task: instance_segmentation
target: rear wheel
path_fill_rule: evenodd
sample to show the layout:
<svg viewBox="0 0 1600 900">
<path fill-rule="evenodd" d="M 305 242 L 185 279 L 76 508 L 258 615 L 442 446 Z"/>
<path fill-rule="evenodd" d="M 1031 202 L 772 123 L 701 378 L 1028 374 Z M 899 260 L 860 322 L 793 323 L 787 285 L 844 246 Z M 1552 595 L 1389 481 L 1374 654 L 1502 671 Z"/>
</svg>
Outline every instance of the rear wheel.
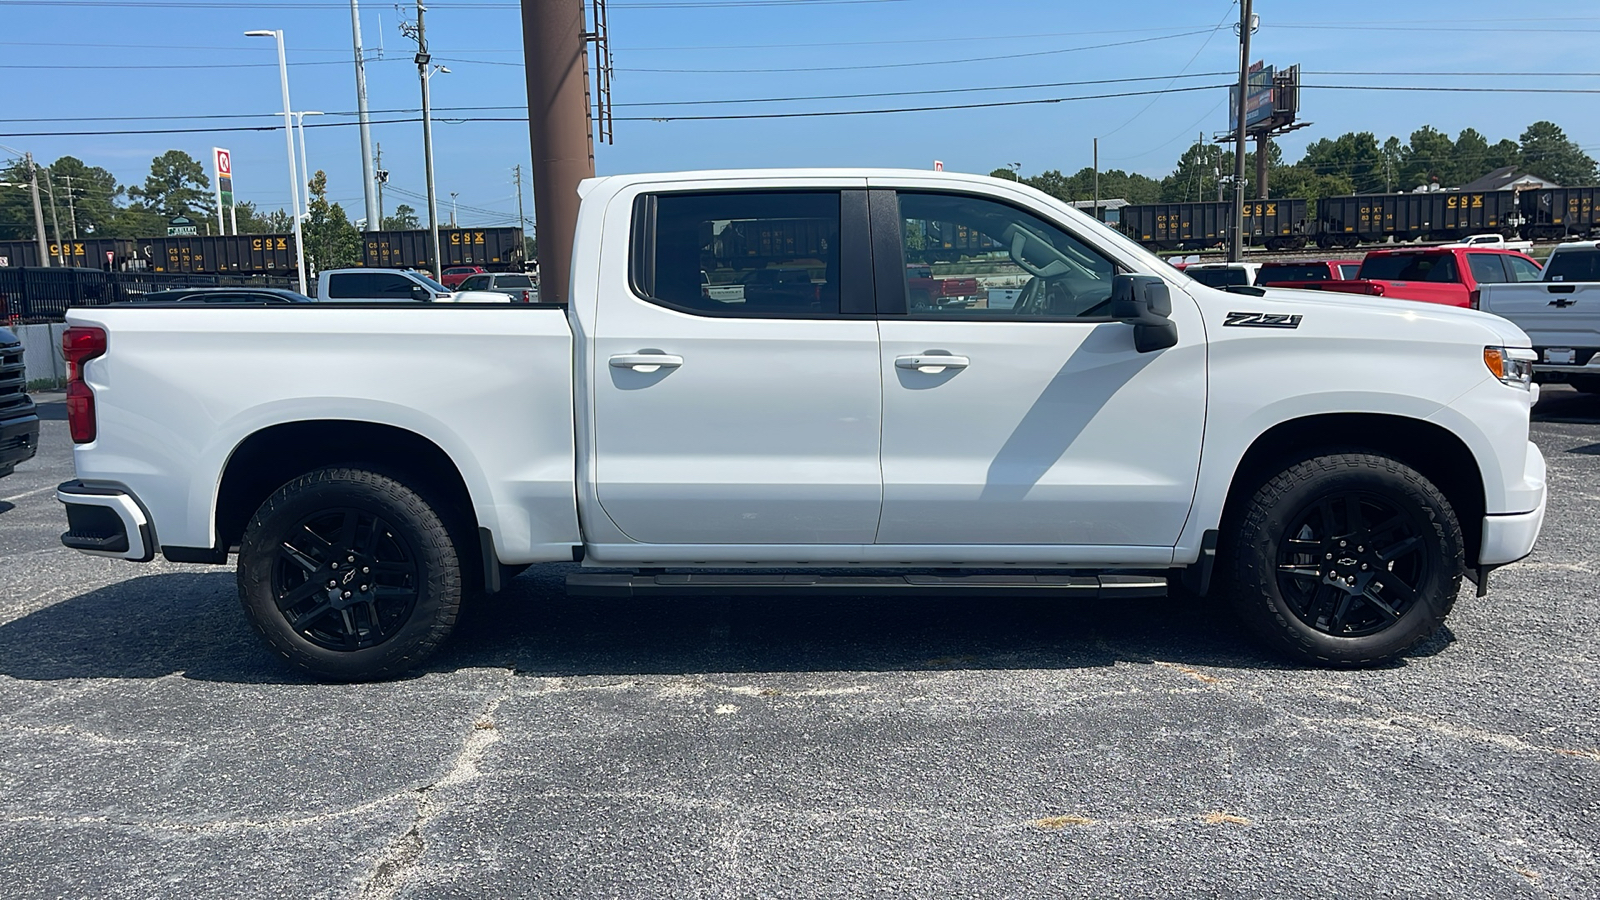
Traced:
<svg viewBox="0 0 1600 900">
<path fill-rule="evenodd" d="M 1391 661 L 1434 633 L 1451 611 L 1463 573 L 1463 538 L 1451 505 L 1432 483 L 1412 469 L 1382 456 L 1353 453 L 1317 457 L 1287 468 L 1258 489 L 1242 511 L 1223 551 L 1222 570 L 1228 593 L 1245 624 L 1270 647 L 1304 662 L 1335 666 L 1362 666 Z"/>
<path fill-rule="evenodd" d="M 349 681 L 394 677 L 433 653 L 455 624 L 463 589 L 457 548 L 439 515 L 417 493 L 390 477 L 363 470 L 330 467 L 301 476 L 274 493 L 253 516 L 241 540 L 237 578 L 241 601 L 249 620 L 274 650 L 292 664 L 325 679 Z"/>
</svg>

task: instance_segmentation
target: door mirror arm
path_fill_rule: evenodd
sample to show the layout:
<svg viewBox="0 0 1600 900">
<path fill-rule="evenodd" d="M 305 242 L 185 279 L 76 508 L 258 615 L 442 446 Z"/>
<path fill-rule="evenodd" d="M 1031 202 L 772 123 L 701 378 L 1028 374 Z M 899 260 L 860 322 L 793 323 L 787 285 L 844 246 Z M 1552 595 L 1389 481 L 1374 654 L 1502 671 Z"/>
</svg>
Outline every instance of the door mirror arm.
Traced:
<svg viewBox="0 0 1600 900">
<path fill-rule="evenodd" d="M 1176 324 L 1170 319 L 1172 307 L 1169 287 L 1162 279 L 1153 276 L 1119 275 L 1114 278 L 1111 299 L 1111 317 L 1133 326 L 1135 347 L 1140 354 L 1176 346 L 1178 339 Z"/>
</svg>

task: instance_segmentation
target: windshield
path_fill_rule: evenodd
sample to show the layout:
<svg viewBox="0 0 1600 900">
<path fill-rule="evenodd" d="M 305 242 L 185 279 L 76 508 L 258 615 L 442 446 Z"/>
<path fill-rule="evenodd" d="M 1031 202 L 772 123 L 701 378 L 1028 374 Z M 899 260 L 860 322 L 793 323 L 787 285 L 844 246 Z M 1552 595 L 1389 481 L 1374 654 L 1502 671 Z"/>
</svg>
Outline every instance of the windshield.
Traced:
<svg viewBox="0 0 1600 900">
<path fill-rule="evenodd" d="M 1245 270 L 1236 268 L 1206 268 L 1190 267 L 1184 272 L 1195 280 L 1207 286 L 1218 288 L 1233 285 L 1250 285 L 1249 273 Z"/>
<path fill-rule="evenodd" d="M 428 276 L 420 272 L 412 272 L 411 275 L 436 292 L 441 293 L 450 293 L 451 289 L 446 287 Z"/>
<path fill-rule="evenodd" d="M 1332 280 L 1329 268 L 1326 264 L 1317 263 L 1313 264 L 1265 264 L 1261 269 L 1258 276 L 1259 283 Z"/>
</svg>

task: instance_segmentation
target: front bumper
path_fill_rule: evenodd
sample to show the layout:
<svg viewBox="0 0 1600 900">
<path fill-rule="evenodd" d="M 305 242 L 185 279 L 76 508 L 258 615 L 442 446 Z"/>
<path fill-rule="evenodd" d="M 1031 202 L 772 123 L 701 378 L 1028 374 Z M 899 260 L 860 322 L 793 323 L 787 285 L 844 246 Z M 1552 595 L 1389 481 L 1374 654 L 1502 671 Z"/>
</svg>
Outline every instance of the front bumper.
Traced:
<svg viewBox="0 0 1600 900">
<path fill-rule="evenodd" d="M 34 457 L 39 444 L 40 421 L 32 406 L 25 407 L 24 414 L 0 421 L 0 476 L 9 474 L 16 465 Z"/>
<path fill-rule="evenodd" d="M 1517 561 L 1530 554 L 1541 531 L 1547 504 L 1547 492 L 1545 476 L 1545 461 L 1537 446 L 1529 442 L 1523 481 L 1525 485 L 1537 485 L 1537 502 L 1533 511 L 1517 514 L 1503 514 L 1485 515 L 1483 522 L 1479 565 L 1483 567 L 1497 566 Z"/>
<path fill-rule="evenodd" d="M 80 481 L 74 480 L 58 486 L 57 497 L 66 507 L 70 529 L 60 537 L 63 545 L 87 554 L 143 562 L 153 560 L 156 546 L 148 515 L 130 492 L 118 485 L 87 485 Z"/>
</svg>

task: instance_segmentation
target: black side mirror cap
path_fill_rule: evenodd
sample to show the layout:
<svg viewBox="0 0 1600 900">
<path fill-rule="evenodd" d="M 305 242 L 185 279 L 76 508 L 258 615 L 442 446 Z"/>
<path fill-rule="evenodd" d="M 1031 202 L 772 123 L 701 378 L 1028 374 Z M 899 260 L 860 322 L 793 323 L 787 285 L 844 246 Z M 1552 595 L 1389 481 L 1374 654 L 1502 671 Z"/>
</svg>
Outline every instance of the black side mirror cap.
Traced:
<svg viewBox="0 0 1600 900">
<path fill-rule="evenodd" d="M 433 298 L 432 293 L 426 288 L 419 285 L 414 285 L 411 290 L 412 299 L 418 302 L 430 302 Z"/>
<path fill-rule="evenodd" d="M 1119 275 L 1114 278 L 1110 312 L 1112 317 L 1134 326 L 1135 349 L 1142 354 L 1175 346 L 1178 340 L 1176 324 L 1169 319 L 1172 309 L 1170 290 L 1165 281 L 1153 276 Z"/>
</svg>

